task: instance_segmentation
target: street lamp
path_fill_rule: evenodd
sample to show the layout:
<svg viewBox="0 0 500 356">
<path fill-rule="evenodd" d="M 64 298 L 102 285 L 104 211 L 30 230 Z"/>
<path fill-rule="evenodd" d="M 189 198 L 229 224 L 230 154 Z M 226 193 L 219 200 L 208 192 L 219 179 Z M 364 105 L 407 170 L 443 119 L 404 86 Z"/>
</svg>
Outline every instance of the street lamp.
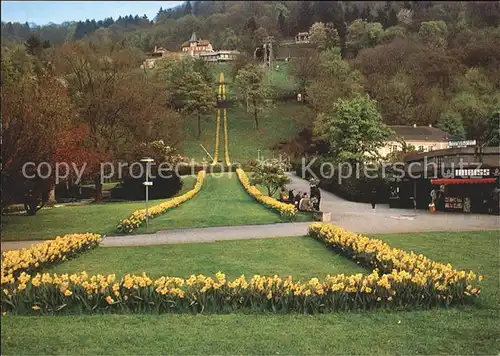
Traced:
<svg viewBox="0 0 500 356">
<path fill-rule="evenodd" d="M 154 162 L 155 161 L 151 158 L 148 157 L 146 158 L 141 159 L 141 162 L 145 162 L 146 164 L 146 181 L 142 183 L 145 185 L 146 189 L 146 230 L 148 227 L 149 218 L 148 207 L 148 192 L 149 186 L 153 186 L 153 182 L 150 182 L 148 179 L 148 165 L 152 162 Z"/>
</svg>

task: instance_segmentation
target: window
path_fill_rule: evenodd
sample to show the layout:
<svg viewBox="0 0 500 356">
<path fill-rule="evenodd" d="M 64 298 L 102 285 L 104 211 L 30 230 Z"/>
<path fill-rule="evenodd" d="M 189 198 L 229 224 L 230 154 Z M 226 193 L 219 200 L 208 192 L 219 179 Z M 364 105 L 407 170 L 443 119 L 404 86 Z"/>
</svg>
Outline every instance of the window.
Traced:
<svg viewBox="0 0 500 356">
<path fill-rule="evenodd" d="M 398 146 L 396 145 L 392 145 L 391 150 L 393 152 L 399 151 L 398 150 Z"/>
<path fill-rule="evenodd" d="M 429 146 L 428 149 L 429 151 L 433 151 L 433 146 Z"/>
<path fill-rule="evenodd" d="M 419 146 L 419 151 L 424 151 L 424 146 Z"/>
</svg>

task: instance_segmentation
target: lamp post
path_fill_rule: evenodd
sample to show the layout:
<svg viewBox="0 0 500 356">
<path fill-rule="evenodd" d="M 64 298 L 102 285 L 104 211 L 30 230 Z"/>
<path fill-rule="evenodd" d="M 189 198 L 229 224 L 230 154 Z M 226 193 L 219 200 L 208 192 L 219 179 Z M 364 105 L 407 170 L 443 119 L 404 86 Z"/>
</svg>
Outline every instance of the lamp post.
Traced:
<svg viewBox="0 0 500 356">
<path fill-rule="evenodd" d="M 148 192 L 149 186 L 153 186 L 153 182 L 151 182 L 147 179 L 149 178 L 148 173 L 149 164 L 155 161 L 151 158 L 148 157 L 146 158 L 141 159 L 141 162 L 145 162 L 146 164 L 146 181 L 142 183 L 145 185 L 146 191 L 146 230 L 148 227 L 149 220 L 148 205 Z"/>
</svg>

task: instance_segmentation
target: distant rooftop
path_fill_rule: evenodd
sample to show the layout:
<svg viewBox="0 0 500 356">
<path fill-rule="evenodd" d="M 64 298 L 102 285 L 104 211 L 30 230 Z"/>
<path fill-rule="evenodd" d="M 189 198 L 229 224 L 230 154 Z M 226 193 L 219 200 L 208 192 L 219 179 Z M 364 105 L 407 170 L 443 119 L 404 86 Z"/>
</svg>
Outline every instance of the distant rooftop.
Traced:
<svg viewBox="0 0 500 356">
<path fill-rule="evenodd" d="M 395 136 L 392 136 L 391 139 L 394 140 L 398 138 L 404 139 L 406 141 L 410 140 L 437 141 L 448 141 L 452 139 L 452 135 L 437 128 L 429 126 L 411 126 L 396 125 L 392 126 L 388 126 L 395 132 Z"/>
</svg>

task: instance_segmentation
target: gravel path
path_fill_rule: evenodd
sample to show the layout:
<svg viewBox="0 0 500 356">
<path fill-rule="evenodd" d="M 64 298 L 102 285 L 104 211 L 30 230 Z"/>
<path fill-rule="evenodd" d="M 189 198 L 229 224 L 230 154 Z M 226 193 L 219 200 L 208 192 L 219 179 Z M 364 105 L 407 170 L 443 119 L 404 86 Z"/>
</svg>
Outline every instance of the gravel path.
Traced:
<svg viewBox="0 0 500 356">
<path fill-rule="evenodd" d="M 372 210 L 369 204 L 346 201 L 328 192 L 322 190 L 321 210 L 332 213 L 332 223 L 352 231 L 365 234 L 448 231 L 475 231 L 500 229 L 500 218 L 494 215 L 447 213 L 441 212 L 431 213 L 421 210 L 391 209 L 386 205 L 377 205 L 376 209 Z M 259 238 L 267 238 L 305 235 L 310 223 L 280 223 L 278 224 L 217 227 L 186 229 L 178 229 L 158 232 L 151 234 L 106 237 L 100 246 L 125 246 L 154 245 L 176 243 L 215 242 L 213 241 Z M 13 241 L 1 243 L 1 250 L 17 249 L 29 246 L 40 241 Z M 292 181 L 289 187 L 309 192 L 308 182 L 294 175 L 290 175 Z"/>
</svg>

